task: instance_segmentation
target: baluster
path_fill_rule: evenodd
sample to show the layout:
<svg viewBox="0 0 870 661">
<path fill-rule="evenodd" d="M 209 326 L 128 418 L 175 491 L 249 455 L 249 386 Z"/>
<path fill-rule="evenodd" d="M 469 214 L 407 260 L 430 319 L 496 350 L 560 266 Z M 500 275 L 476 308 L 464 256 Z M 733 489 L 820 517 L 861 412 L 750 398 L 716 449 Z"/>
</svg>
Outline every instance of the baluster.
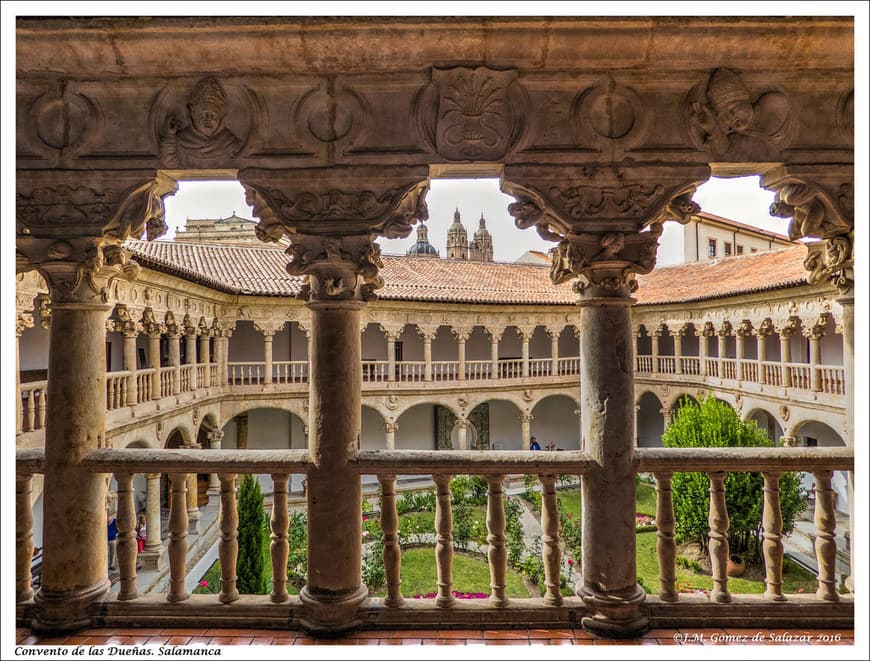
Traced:
<svg viewBox="0 0 870 661">
<path fill-rule="evenodd" d="M 816 594 L 818 598 L 829 601 L 839 601 L 839 595 L 837 591 L 835 525 L 834 492 L 832 488 L 832 471 L 817 471 L 813 473 L 815 480 L 815 505 L 814 520 L 816 531 L 815 547 L 817 558 L 819 587 Z"/>
<path fill-rule="evenodd" d="M 119 408 L 125 405 L 126 402 L 127 384 L 126 378 L 119 378 L 119 396 L 116 408 Z"/>
<path fill-rule="evenodd" d="M 662 601 L 669 602 L 676 602 L 679 598 L 676 589 L 675 565 L 676 557 L 676 545 L 674 532 L 675 520 L 673 506 L 671 485 L 672 473 L 668 472 L 655 473 L 657 497 L 656 519 L 657 527 L 657 552 L 659 564 L 659 596 Z"/>
<path fill-rule="evenodd" d="M 724 481 L 727 473 L 721 471 L 708 473 L 710 484 L 710 507 L 708 521 L 710 527 L 708 548 L 712 567 L 712 575 L 714 586 L 710 596 L 713 601 L 720 603 L 727 603 L 731 601 L 731 596 L 728 590 L 727 563 L 729 555 L 729 547 L 727 533 L 730 523 L 725 498 Z"/>
<path fill-rule="evenodd" d="M 120 589 L 117 600 L 123 601 L 135 599 L 138 595 L 136 583 L 136 569 L 138 550 L 135 527 L 136 523 L 136 515 L 133 490 L 133 475 L 129 473 L 117 473 L 115 477 L 117 484 L 117 522 L 118 532 L 117 551 L 120 573 Z"/>
<path fill-rule="evenodd" d="M 32 475 L 28 473 L 22 473 L 16 472 L 16 602 L 26 601 L 33 597 L 33 590 L 31 584 L 31 566 L 34 549 L 32 530 L 33 526 L 32 501 Z"/>
<path fill-rule="evenodd" d="M 398 516 L 395 497 L 395 475 L 380 475 L 378 477 L 381 489 L 381 508 L 380 523 L 383 534 L 383 558 L 387 588 L 387 595 L 384 602 L 385 606 L 393 608 L 403 605 L 403 598 L 401 594 L 401 551 L 398 535 Z"/>
<path fill-rule="evenodd" d="M 556 475 L 540 475 L 539 479 L 542 485 L 542 498 L 541 521 L 543 536 L 543 548 L 542 552 L 544 568 L 546 591 L 544 598 L 544 603 L 549 606 L 560 606 L 563 602 L 560 589 L 561 571 L 560 572 L 561 558 L 559 546 L 559 515 L 555 487 Z"/>
<path fill-rule="evenodd" d="M 489 544 L 488 557 L 490 569 L 492 591 L 490 601 L 493 606 L 504 607 L 508 605 L 508 600 L 505 593 L 506 582 L 507 554 L 505 543 L 505 533 L 506 519 L 504 509 L 504 496 L 502 484 L 503 475 L 487 476 L 488 486 L 488 502 L 486 522 L 488 531 L 487 540 Z"/>
<path fill-rule="evenodd" d="M 768 599 L 779 601 L 785 600 L 782 590 L 782 577 L 784 549 L 782 539 L 783 520 L 781 511 L 779 481 L 781 473 L 773 472 L 764 472 L 763 539 L 763 554 L 765 559 L 766 579 L 766 589 L 764 596 Z"/>
<path fill-rule="evenodd" d="M 189 596 L 185 589 L 185 579 L 188 545 L 187 538 L 188 534 L 187 487 L 188 475 L 183 473 L 170 473 L 171 491 L 170 507 L 168 552 L 170 565 L 170 572 L 169 591 L 166 599 L 171 602 L 178 602 L 187 600 Z"/>
<path fill-rule="evenodd" d="M 273 603 L 282 603 L 290 598 L 286 589 L 287 577 L 287 568 L 289 552 L 288 531 L 289 527 L 288 488 L 289 474 L 271 474 L 274 486 L 273 504 L 270 522 L 271 534 L 270 552 L 272 563 L 272 575 L 273 587 L 270 598 Z"/>
<path fill-rule="evenodd" d="M 111 410 L 115 407 L 113 406 L 114 400 L 115 381 L 111 376 L 107 380 L 107 409 Z"/>
<path fill-rule="evenodd" d="M 41 388 L 37 391 L 36 398 L 36 415 L 37 429 L 44 429 L 45 425 L 46 407 L 46 388 Z"/>
<path fill-rule="evenodd" d="M 219 473 L 221 506 L 220 515 L 220 539 L 218 551 L 221 568 L 221 584 L 219 598 L 220 603 L 230 603 L 239 599 L 236 574 L 238 551 L 238 515 L 236 497 L 236 479 L 237 475 L 232 473 L 227 474 Z"/>
<path fill-rule="evenodd" d="M 23 431 L 32 431 L 35 429 L 34 424 L 35 412 L 34 391 L 28 391 L 28 397 L 23 400 L 24 404 L 23 408 L 24 414 Z"/>
<path fill-rule="evenodd" d="M 453 550 L 452 537 L 452 513 L 449 486 L 452 475 L 435 475 L 434 479 L 436 486 L 436 509 L 435 516 L 436 538 L 436 545 L 435 549 L 438 593 L 436 600 L 436 605 L 443 608 L 450 608 L 456 603 L 451 591 Z"/>
</svg>

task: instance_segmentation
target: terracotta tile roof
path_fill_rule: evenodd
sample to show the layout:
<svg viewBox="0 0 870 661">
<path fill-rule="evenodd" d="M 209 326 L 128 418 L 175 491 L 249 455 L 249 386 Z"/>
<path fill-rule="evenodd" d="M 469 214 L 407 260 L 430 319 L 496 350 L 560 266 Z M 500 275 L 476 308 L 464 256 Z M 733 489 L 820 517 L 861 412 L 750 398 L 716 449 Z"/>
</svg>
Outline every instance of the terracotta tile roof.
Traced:
<svg viewBox="0 0 870 661">
<path fill-rule="evenodd" d="M 549 267 L 527 264 L 470 262 L 426 257 L 385 255 L 383 259 L 384 267 L 381 271 L 386 285 L 377 291 L 381 299 L 460 303 L 552 305 L 573 305 L 577 297 L 568 283 L 555 287 L 549 281 Z M 303 278 L 287 274 L 285 248 L 272 246 L 239 246 L 158 241 L 128 241 L 136 260 L 144 267 L 172 274 L 226 293 L 271 296 L 293 296 L 299 292 Z M 638 303 L 644 305 L 695 301 L 801 285 L 805 283 L 804 259 L 806 252 L 802 245 L 791 248 L 661 268 L 638 278 L 640 287 L 636 295 Z"/>
</svg>

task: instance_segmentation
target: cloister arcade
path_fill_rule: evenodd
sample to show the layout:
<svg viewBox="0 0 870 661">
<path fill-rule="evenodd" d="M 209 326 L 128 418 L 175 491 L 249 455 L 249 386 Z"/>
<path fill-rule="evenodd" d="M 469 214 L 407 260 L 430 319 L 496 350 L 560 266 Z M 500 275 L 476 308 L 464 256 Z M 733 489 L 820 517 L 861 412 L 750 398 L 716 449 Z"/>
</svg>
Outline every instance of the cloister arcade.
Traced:
<svg viewBox="0 0 870 661">
<path fill-rule="evenodd" d="M 832 471 L 853 471 L 853 21 L 848 18 L 547 18 L 343 19 L 159 18 L 17 19 L 16 260 L 19 273 L 38 271 L 48 287 L 47 384 L 20 385 L 22 430 L 17 443 L 17 621 L 40 631 L 75 630 L 97 623 L 181 626 L 221 613 L 239 625 L 291 626 L 329 637 L 365 626 L 461 627 L 475 613 L 494 626 L 534 622 L 550 628 L 576 623 L 601 636 L 628 638 L 652 627 L 758 619 L 795 626 L 852 625 L 854 598 L 836 591 Z M 406 236 L 427 213 L 424 194 L 431 177 L 499 176 L 516 225 L 555 243 L 549 277 L 564 301 L 539 303 L 530 322 L 528 306 L 427 303 L 429 320 L 412 319 L 406 301 L 375 301 L 385 265 L 375 238 Z M 821 239 L 806 250 L 810 295 L 793 307 L 783 287 L 735 314 L 752 296 L 644 305 L 638 277 L 653 272 L 663 222 L 688 222 L 697 185 L 713 176 L 760 175 L 762 186 L 776 192 L 775 214 L 791 218 L 791 237 Z M 159 269 L 153 239 L 164 233 L 163 201 L 182 179 L 238 179 L 256 213 L 261 241 L 289 240 L 285 276 L 265 294 L 247 282 L 235 287 L 199 275 L 209 264 Z M 688 382 L 747 412 L 775 401 L 787 436 L 799 410 L 813 411 L 806 421 L 844 430 L 845 446 L 702 452 L 637 447 L 636 395 L 650 389 L 667 410 Z M 397 541 L 386 550 L 389 593 L 384 599 L 370 598 L 360 577 L 362 477 L 375 476 L 384 491 L 382 510 L 393 513 L 395 475 L 431 475 L 437 486 L 439 598 L 418 608 L 401 599 Z M 519 473 L 540 476 L 548 521 L 555 522 L 554 475 L 581 475 L 584 537 L 579 597 L 563 598 L 558 590 L 559 528 L 545 524 L 545 596 L 506 605 L 502 478 Z M 660 532 L 660 589 L 649 596 L 636 581 L 635 473 L 656 473 L 661 516 L 667 522 L 671 474 L 684 470 L 706 471 L 711 479 L 710 551 L 715 589 L 698 600 L 675 594 L 673 529 Z M 287 487 L 290 475 L 306 475 L 309 550 L 308 580 L 299 597 L 290 597 L 276 574 L 273 595 L 240 599 L 235 578 L 236 477 L 244 472 L 272 476 L 277 567 L 287 558 Z M 453 449 L 402 451 L 402 416 L 438 403 L 463 422 L 483 403 L 521 416 L 520 443 L 549 408 L 571 409 L 559 395 L 579 404 L 579 443 L 561 452 L 471 451 L 466 425 L 457 423 Z M 728 592 L 724 474 L 749 468 L 765 472 L 767 593 L 757 600 Z M 460 473 L 487 478 L 492 597 L 485 606 L 458 604 L 450 593 L 452 558 L 449 477 Z M 783 598 L 778 476 L 787 469 L 814 473 L 818 538 L 819 592 Z M 150 501 L 159 475 L 169 475 L 169 528 L 167 593 L 139 595 L 136 585 L 133 482 L 144 474 Z M 211 600 L 185 591 L 188 539 L 194 527 L 200 474 L 220 500 L 220 552 L 227 561 L 220 594 Z M 221 449 L 224 428 L 253 408 L 253 419 L 280 419 L 308 421 L 307 445 L 279 450 Z M 107 475 L 117 483 L 121 591 L 109 595 L 105 542 Z M 31 498 L 34 474 L 43 475 L 43 582 L 34 595 L 27 570 L 33 547 Z M 384 450 L 361 448 L 361 426 L 377 413 L 386 421 Z M 140 438 L 157 439 L 160 449 L 126 448 Z M 806 333 L 810 346 L 787 336 L 786 327 Z"/>
</svg>

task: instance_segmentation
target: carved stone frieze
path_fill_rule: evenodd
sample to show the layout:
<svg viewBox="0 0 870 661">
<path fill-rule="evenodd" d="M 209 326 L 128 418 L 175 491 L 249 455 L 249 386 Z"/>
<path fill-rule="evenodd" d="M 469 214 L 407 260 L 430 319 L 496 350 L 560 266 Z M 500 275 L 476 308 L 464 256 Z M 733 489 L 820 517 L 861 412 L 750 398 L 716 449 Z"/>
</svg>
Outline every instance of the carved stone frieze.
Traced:
<svg viewBox="0 0 870 661">
<path fill-rule="evenodd" d="M 56 155 L 61 158 L 80 153 L 93 139 L 102 128 L 104 123 L 104 113 L 94 98 L 66 82 L 41 95 L 29 108 L 29 121 L 22 123 L 32 148 L 47 154 Z"/>
<path fill-rule="evenodd" d="M 457 67 L 448 69 L 432 69 L 431 82 L 419 95 L 416 111 L 420 135 L 438 154 L 450 161 L 489 161 L 500 160 L 519 143 L 525 130 L 527 101 L 516 70 L 496 70 L 485 67 Z"/>
<path fill-rule="evenodd" d="M 795 131 L 796 121 L 787 96 L 782 92 L 769 86 L 754 93 L 748 87 L 739 71 L 727 68 L 719 68 L 712 71 L 706 80 L 696 86 L 687 96 L 686 111 L 689 134 L 697 146 L 708 150 L 715 156 L 738 160 L 757 161 L 767 161 L 776 160 L 782 149 L 788 145 Z"/>
<path fill-rule="evenodd" d="M 581 143 L 591 143 L 614 153 L 614 158 L 619 158 L 629 148 L 639 144 L 646 138 L 650 125 L 649 114 L 636 90 L 616 82 L 611 75 L 604 80 L 581 92 L 573 104 L 571 115 Z"/>
<path fill-rule="evenodd" d="M 26 328 L 33 328 L 35 324 L 33 314 L 33 312 L 19 309 L 16 316 L 16 333 L 19 338 Z"/>
<path fill-rule="evenodd" d="M 150 111 L 150 119 L 154 134 L 159 145 L 160 161 L 167 168 L 212 168 L 231 165 L 247 144 L 255 128 L 255 110 L 258 105 L 251 90 L 245 86 L 234 84 L 224 85 L 216 76 L 208 76 L 198 80 L 190 89 L 172 85 L 163 88 L 155 95 Z"/>
<path fill-rule="evenodd" d="M 301 133 L 308 132 L 317 140 L 324 143 L 335 143 L 345 139 L 352 140 L 367 122 L 371 112 L 369 105 L 361 94 L 344 86 L 335 86 L 331 79 L 327 84 L 313 89 L 306 93 L 299 102 L 294 115 L 297 130 Z"/>
</svg>

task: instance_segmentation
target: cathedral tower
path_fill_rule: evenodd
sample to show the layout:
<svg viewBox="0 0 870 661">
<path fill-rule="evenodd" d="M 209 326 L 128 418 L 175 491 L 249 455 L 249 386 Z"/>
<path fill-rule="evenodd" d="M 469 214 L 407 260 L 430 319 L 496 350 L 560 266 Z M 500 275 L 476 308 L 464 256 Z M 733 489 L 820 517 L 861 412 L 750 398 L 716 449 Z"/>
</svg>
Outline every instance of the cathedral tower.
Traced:
<svg viewBox="0 0 870 661">
<path fill-rule="evenodd" d="M 461 222 L 459 210 L 457 206 L 454 216 L 454 220 L 448 231 L 447 238 L 447 258 L 466 260 L 468 259 L 468 243 L 467 232 L 464 226 Z"/>
<path fill-rule="evenodd" d="M 478 230 L 474 233 L 474 238 L 469 247 L 470 253 L 470 260 L 478 261 L 493 262 L 493 246 L 491 234 L 486 228 L 485 219 L 481 211 Z"/>
</svg>

